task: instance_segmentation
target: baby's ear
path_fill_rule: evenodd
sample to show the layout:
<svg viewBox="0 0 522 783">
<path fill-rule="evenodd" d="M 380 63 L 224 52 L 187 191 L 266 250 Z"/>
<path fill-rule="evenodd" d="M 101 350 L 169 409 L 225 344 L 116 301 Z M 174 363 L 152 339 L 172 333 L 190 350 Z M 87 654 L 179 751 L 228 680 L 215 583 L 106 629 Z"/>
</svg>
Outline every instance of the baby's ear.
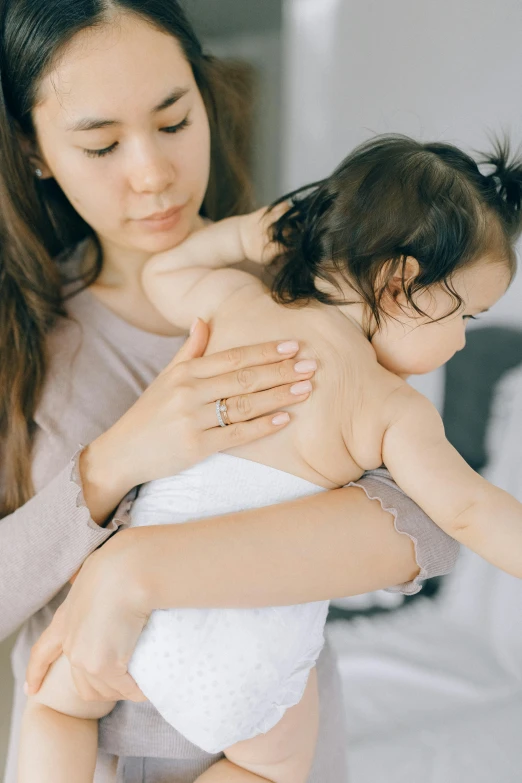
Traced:
<svg viewBox="0 0 522 783">
<path fill-rule="evenodd" d="M 411 305 L 405 292 L 414 279 L 418 276 L 420 267 L 417 260 L 414 257 L 408 256 L 398 260 L 390 260 L 385 264 L 383 269 L 379 287 L 383 289 L 382 306 L 391 315 L 397 315 L 399 310 L 403 312 Z"/>
</svg>

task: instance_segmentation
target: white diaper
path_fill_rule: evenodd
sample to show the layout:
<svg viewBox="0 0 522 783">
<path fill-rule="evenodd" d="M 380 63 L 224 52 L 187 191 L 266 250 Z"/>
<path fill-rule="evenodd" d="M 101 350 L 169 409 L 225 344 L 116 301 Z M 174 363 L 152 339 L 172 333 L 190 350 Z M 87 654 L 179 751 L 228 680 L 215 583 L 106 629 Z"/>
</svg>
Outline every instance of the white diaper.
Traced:
<svg viewBox="0 0 522 783">
<path fill-rule="evenodd" d="M 300 701 L 311 669 L 315 664 L 324 642 L 323 632 L 329 603 L 322 601 L 294 606 L 254 609 L 174 609 L 154 611 L 141 635 L 128 668 L 139 687 L 168 723 L 193 743 L 209 753 L 217 753 L 239 741 L 267 732 L 280 720 L 287 709 Z M 227 455 L 217 454 L 178 476 L 151 482 L 143 486 L 132 510 L 131 527 L 182 522 L 286 501 L 324 491 L 321 487 L 284 472 L 250 461 Z"/>
</svg>

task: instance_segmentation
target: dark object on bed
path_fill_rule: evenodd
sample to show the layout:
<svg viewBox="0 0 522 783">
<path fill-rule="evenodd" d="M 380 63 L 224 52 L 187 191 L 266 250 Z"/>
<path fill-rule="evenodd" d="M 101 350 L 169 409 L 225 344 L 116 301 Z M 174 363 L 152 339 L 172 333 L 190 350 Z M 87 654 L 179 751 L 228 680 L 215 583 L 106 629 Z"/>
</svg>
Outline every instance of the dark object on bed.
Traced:
<svg viewBox="0 0 522 783">
<path fill-rule="evenodd" d="M 452 358 L 446 367 L 445 396 L 443 414 L 446 436 L 473 469 L 479 471 L 485 466 L 487 459 L 485 444 L 486 432 L 496 385 L 505 373 L 522 363 L 522 331 L 504 326 L 489 326 L 468 331 L 466 348 Z"/>
<path fill-rule="evenodd" d="M 328 613 L 327 622 L 332 622 L 342 620 L 350 620 L 362 616 L 370 617 L 376 615 L 399 611 L 412 602 L 422 598 L 432 598 L 438 593 L 441 582 L 444 577 L 435 577 L 426 581 L 423 588 L 420 592 L 410 596 L 403 596 L 403 602 L 397 607 L 391 608 L 387 608 L 380 606 L 374 606 L 365 610 L 356 609 L 342 608 L 335 605 L 331 605 Z"/>
</svg>

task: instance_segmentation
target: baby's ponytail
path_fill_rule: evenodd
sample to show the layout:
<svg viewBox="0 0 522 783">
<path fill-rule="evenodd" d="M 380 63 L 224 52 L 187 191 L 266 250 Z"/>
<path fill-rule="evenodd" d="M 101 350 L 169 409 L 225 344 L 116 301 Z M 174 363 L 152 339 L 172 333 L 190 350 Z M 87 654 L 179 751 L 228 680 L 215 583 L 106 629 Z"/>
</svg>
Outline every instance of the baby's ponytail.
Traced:
<svg viewBox="0 0 522 783">
<path fill-rule="evenodd" d="M 509 145 L 507 141 L 496 140 L 492 152 L 482 156 L 480 163 L 493 169 L 484 178 L 488 186 L 496 191 L 496 210 L 506 227 L 515 235 L 520 232 L 522 199 L 522 163 L 518 160 L 511 161 Z"/>
</svg>

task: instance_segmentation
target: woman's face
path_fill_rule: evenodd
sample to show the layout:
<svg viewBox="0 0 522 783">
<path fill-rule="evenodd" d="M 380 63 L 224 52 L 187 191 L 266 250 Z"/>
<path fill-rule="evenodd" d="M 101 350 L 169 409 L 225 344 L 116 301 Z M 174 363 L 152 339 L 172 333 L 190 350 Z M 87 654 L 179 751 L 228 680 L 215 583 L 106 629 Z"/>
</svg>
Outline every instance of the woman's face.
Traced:
<svg viewBox="0 0 522 783">
<path fill-rule="evenodd" d="M 75 37 L 51 72 L 42 81 L 33 115 L 39 149 L 43 162 L 43 175 L 54 177 L 76 210 L 98 235 L 105 249 L 122 248 L 151 254 L 165 250 L 182 241 L 195 226 L 207 186 L 210 163 L 210 135 L 207 114 L 191 69 L 176 39 L 130 14 L 121 14 L 110 25 L 81 32 Z"/>
</svg>

